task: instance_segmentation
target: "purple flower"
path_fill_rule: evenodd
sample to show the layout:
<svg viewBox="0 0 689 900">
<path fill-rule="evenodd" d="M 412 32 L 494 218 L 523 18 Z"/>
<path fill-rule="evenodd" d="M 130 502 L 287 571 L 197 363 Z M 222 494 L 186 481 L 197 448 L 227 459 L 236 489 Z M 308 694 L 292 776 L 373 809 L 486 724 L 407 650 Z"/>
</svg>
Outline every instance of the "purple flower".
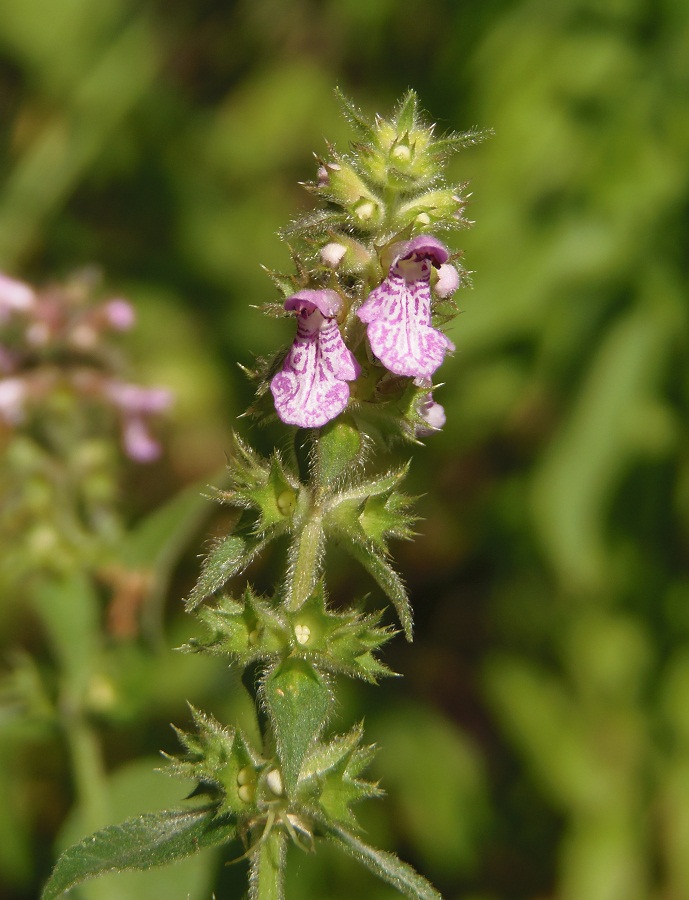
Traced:
<svg viewBox="0 0 689 900">
<path fill-rule="evenodd" d="M 159 443 L 151 436 L 144 417 L 167 410 L 174 399 L 170 391 L 160 387 L 147 388 L 131 383 L 109 380 L 104 385 L 104 394 L 122 414 L 123 447 L 128 457 L 136 462 L 144 463 L 153 461 L 160 456 L 161 448 Z"/>
<path fill-rule="evenodd" d="M 340 414 L 346 408 L 349 398 L 349 386 L 345 383 L 356 379 L 360 372 L 360 367 L 353 355 L 345 346 L 335 318 L 342 305 L 341 297 L 335 291 L 305 289 L 285 301 L 284 308 L 298 314 L 297 333 L 293 344 L 285 359 L 282 370 L 273 377 L 270 385 L 279 418 L 285 423 L 302 427 L 320 427 Z"/>
<path fill-rule="evenodd" d="M 372 351 L 388 370 L 396 375 L 430 378 L 442 362 L 446 351 L 453 350 L 454 346 L 446 336 L 431 325 L 431 303 L 430 282 L 431 266 L 438 268 L 447 261 L 449 254 L 445 247 L 432 236 L 420 235 L 403 245 L 400 252 L 393 261 L 386 279 L 379 287 L 373 290 L 356 315 L 368 325 L 367 334 Z"/>
<path fill-rule="evenodd" d="M 126 455 L 135 462 L 143 463 L 152 462 L 160 456 L 162 449 L 160 445 L 151 435 L 143 419 L 135 416 L 125 419 L 123 427 L 123 444 Z"/>
<path fill-rule="evenodd" d="M 124 299 L 118 297 L 107 302 L 102 308 L 107 324 L 116 330 L 121 331 L 129 330 L 135 324 L 135 312 L 130 302 Z"/>
</svg>

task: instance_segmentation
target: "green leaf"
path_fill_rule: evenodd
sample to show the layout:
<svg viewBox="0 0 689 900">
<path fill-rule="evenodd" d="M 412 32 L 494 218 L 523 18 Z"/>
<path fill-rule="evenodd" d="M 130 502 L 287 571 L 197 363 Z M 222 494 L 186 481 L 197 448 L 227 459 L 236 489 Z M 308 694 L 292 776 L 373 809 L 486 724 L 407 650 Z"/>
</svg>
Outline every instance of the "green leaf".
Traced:
<svg viewBox="0 0 689 900">
<path fill-rule="evenodd" d="M 203 481 L 185 489 L 171 500 L 151 513 L 128 534 L 122 546 L 121 558 L 124 565 L 133 568 L 153 568 L 167 575 L 180 554 L 188 545 L 189 540 L 202 522 L 213 508 L 204 494 L 207 482 Z"/>
<path fill-rule="evenodd" d="M 329 686 L 324 677 L 305 661 L 300 659 L 288 659 L 270 673 L 263 684 L 263 693 L 275 734 L 285 787 L 288 795 L 293 795 L 304 758 L 312 743 L 320 733 L 325 724 L 332 702 Z"/>
<path fill-rule="evenodd" d="M 197 605 L 224 585 L 228 579 L 242 572 L 262 549 L 268 541 L 256 540 L 241 534 L 231 534 L 219 541 L 204 562 L 199 578 L 187 601 L 187 609 L 194 609 Z"/>
<path fill-rule="evenodd" d="M 56 579 L 51 582 L 41 581 L 34 586 L 33 599 L 53 650 L 71 690 L 78 695 L 86 690 L 102 647 L 99 616 L 99 602 L 92 582 L 80 573 L 63 579 Z"/>
<path fill-rule="evenodd" d="M 407 640 L 412 641 L 413 621 L 412 612 L 407 592 L 402 579 L 389 562 L 383 557 L 376 546 L 357 539 L 348 531 L 338 532 L 343 544 L 350 554 L 361 563 L 393 603 Z"/>
<path fill-rule="evenodd" d="M 408 472 L 410 463 L 408 462 L 398 469 L 391 470 L 383 475 L 378 475 L 356 481 L 337 493 L 327 504 L 328 509 L 336 507 L 342 502 L 353 501 L 363 501 L 372 496 L 376 496 L 388 493 L 394 489 L 404 478 Z"/>
<path fill-rule="evenodd" d="M 226 819 L 216 818 L 212 807 L 193 810 L 164 811 L 143 815 L 120 824 L 107 827 L 70 848 L 61 855 L 41 896 L 41 900 L 52 900 L 80 883 L 107 872 L 149 868 L 153 866 L 167 864 L 187 857 L 201 850 L 228 842 L 236 835 L 236 825 Z"/>
<path fill-rule="evenodd" d="M 412 900 L 442 900 L 440 893 L 422 876 L 408 864 L 402 861 L 394 854 L 374 848 L 359 839 L 355 834 L 345 827 L 327 821 L 323 818 L 319 822 L 330 840 L 337 846 L 367 868 L 384 881 L 390 884 Z"/>
<path fill-rule="evenodd" d="M 125 569 L 141 570 L 152 574 L 149 598 L 143 608 L 144 623 L 152 630 L 161 630 L 160 620 L 165 597 L 171 576 L 181 554 L 188 546 L 191 539 L 213 508 L 204 494 L 205 480 L 182 491 L 170 501 L 150 514 L 132 531 L 127 535 L 123 543 L 120 558 Z"/>
</svg>

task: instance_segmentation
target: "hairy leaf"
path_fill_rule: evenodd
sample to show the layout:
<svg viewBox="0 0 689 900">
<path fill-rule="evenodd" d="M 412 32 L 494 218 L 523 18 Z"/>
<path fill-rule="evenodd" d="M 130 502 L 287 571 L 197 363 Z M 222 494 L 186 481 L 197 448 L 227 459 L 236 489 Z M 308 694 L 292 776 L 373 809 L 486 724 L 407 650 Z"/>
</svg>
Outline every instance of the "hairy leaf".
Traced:
<svg viewBox="0 0 689 900">
<path fill-rule="evenodd" d="M 422 876 L 416 870 L 393 854 L 374 848 L 362 841 L 351 831 L 345 827 L 323 820 L 321 824 L 331 841 L 379 877 L 413 900 L 442 900 L 440 893 Z"/>
<path fill-rule="evenodd" d="M 223 586 L 229 578 L 242 572 L 265 546 L 266 541 L 261 541 L 239 534 L 230 534 L 219 542 L 214 548 L 204 562 L 199 578 L 187 601 L 187 608 L 192 609 L 205 599 Z"/>
<path fill-rule="evenodd" d="M 350 533 L 342 531 L 340 536 L 346 548 L 367 570 L 390 599 L 394 606 L 408 641 L 412 640 L 413 623 L 411 607 L 406 589 L 401 578 L 389 562 L 383 557 L 375 546 L 356 540 Z"/>
<path fill-rule="evenodd" d="M 163 811 L 140 816 L 118 825 L 109 826 L 68 849 L 61 855 L 41 896 L 41 900 L 52 900 L 78 884 L 105 873 L 136 869 L 141 870 L 183 859 L 202 849 L 217 846 L 231 840 L 236 834 L 236 825 L 228 820 L 215 817 L 213 807 L 194 810 Z"/>
<path fill-rule="evenodd" d="M 288 659 L 269 674 L 263 688 L 266 705 L 274 728 L 284 781 L 288 795 L 293 794 L 306 752 L 324 726 L 332 702 L 328 682 L 310 665 L 301 659 Z"/>
</svg>

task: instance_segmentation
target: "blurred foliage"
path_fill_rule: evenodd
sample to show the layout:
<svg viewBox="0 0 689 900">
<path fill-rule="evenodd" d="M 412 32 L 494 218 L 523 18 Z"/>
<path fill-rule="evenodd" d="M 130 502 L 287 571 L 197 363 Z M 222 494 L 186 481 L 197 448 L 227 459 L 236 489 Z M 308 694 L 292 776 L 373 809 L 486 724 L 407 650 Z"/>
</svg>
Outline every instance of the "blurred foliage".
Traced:
<svg viewBox="0 0 689 900">
<path fill-rule="evenodd" d="M 400 556 L 416 607 L 416 642 L 391 644 L 385 661 L 406 678 L 377 688 L 343 685 L 342 721 L 363 717 L 380 746 L 377 773 L 390 797 L 362 815 L 371 838 L 414 862 L 448 897 L 466 900 L 644 900 L 689 897 L 689 496 L 687 271 L 689 220 L 689 8 L 684 0 L 517 0 L 467 4 L 430 0 L 422 7 L 400 0 L 241 0 L 237 2 L 158 0 L 11 0 L 0 5 L 0 269 L 38 284 L 89 262 L 103 266 L 109 285 L 134 301 L 142 324 L 131 344 L 146 379 L 171 386 L 180 397 L 164 463 L 127 474 L 126 511 L 133 523 L 193 481 L 217 481 L 231 421 L 249 402 L 248 388 L 235 366 L 288 340 L 286 324 L 266 321 L 250 307 L 274 298 L 261 264 L 278 270 L 287 260 L 274 232 L 310 204 L 295 182 L 313 177 L 312 151 L 323 153 L 323 135 L 347 145 L 332 88 L 339 83 L 364 109 L 383 112 L 410 85 L 442 129 L 493 127 L 495 139 L 459 157 L 455 177 L 471 180 L 476 227 L 462 241 L 475 284 L 452 336 L 459 350 L 443 370 L 447 427 L 418 452 L 412 473 L 416 492 L 426 494 L 419 538 Z M 163 790 L 142 774 L 157 749 L 175 747 L 167 720 L 185 721 L 185 697 L 228 720 L 242 718 L 225 673 L 208 660 L 166 651 L 189 637 L 179 601 L 192 582 L 195 538 L 171 587 L 162 641 L 107 642 L 90 685 L 111 788 L 111 821 L 155 807 Z M 18 587 L 0 610 L 2 666 L 33 700 L 34 717 L 19 716 L 9 699 L 0 712 L 0 894 L 6 900 L 34 897 L 51 864 L 57 835 L 75 798 L 63 749 L 40 710 L 48 705 L 54 657 Z M 392 893 L 327 851 L 312 858 L 292 851 L 290 896 L 388 898 Z M 205 866 L 149 873 L 108 896 L 210 897 L 236 896 L 242 873 L 208 859 Z M 364 586 L 336 555 L 339 597 Z M 73 808 L 59 846 L 90 829 Z M 429 772 L 431 744 L 445 762 Z M 270 559 L 256 579 L 270 583 Z M 251 435 L 271 448 L 272 432 Z"/>
</svg>

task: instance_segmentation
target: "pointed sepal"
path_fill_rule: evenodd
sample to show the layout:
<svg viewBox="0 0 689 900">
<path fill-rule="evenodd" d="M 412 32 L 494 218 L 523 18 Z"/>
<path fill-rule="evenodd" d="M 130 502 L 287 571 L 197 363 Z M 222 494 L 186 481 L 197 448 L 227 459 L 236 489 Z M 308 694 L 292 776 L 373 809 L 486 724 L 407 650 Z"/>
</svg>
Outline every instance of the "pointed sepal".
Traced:
<svg viewBox="0 0 689 900">
<path fill-rule="evenodd" d="M 268 600 L 258 597 L 251 588 L 247 587 L 241 600 L 236 600 L 227 595 L 221 596 L 215 606 L 206 606 L 199 609 L 197 616 L 206 627 L 208 634 L 204 639 L 193 639 L 181 649 L 188 651 L 202 651 L 218 655 L 229 655 L 239 666 L 246 666 L 257 660 L 267 660 L 285 652 L 289 648 L 292 631 L 288 622 L 278 609 Z"/>
<path fill-rule="evenodd" d="M 395 635 L 395 629 L 380 626 L 381 613 L 365 615 L 355 611 L 334 611 L 328 608 L 324 588 L 321 581 L 314 592 L 298 611 L 286 614 L 294 640 L 291 649 L 292 656 L 301 655 L 315 666 L 326 671 L 345 674 L 375 683 L 378 678 L 396 674 L 376 658 L 375 653 Z"/>
<path fill-rule="evenodd" d="M 327 742 L 319 742 L 313 746 L 303 764 L 299 779 L 298 796 L 307 805 L 316 803 L 329 820 L 357 826 L 351 807 L 364 799 L 381 796 L 384 792 L 376 784 L 360 777 L 372 760 L 375 750 L 374 746 L 362 744 L 364 725 L 360 724 L 347 734 L 338 736 Z"/>
<path fill-rule="evenodd" d="M 196 731 L 190 732 L 175 729 L 185 753 L 180 757 L 166 756 L 171 774 L 197 781 L 198 785 L 194 795 L 207 794 L 217 808 L 219 814 L 232 813 L 238 816 L 245 816 L 255 808 L 256 802 L 255 789 L 263 762 L 242 733 L 236 729 L 223 727 L 216 719 L 191 707 L 192 716 Z"/>
<path fill-rule="evenodd" d="M 222 503 L 254 511 L 256 518 L 252 531 L 259 537 L 269 536 L 274 537 L 288 529 L 297 504 L 297 498 L 300 485 L 298 479 L 287 469 L 278 453 L 273 453 L 269 459 L 264 459 L 238 437 L 233 435 L 233 449 L 228 466 L 229 488 L 215 491 L 215 497 Z"/>
</svg>

